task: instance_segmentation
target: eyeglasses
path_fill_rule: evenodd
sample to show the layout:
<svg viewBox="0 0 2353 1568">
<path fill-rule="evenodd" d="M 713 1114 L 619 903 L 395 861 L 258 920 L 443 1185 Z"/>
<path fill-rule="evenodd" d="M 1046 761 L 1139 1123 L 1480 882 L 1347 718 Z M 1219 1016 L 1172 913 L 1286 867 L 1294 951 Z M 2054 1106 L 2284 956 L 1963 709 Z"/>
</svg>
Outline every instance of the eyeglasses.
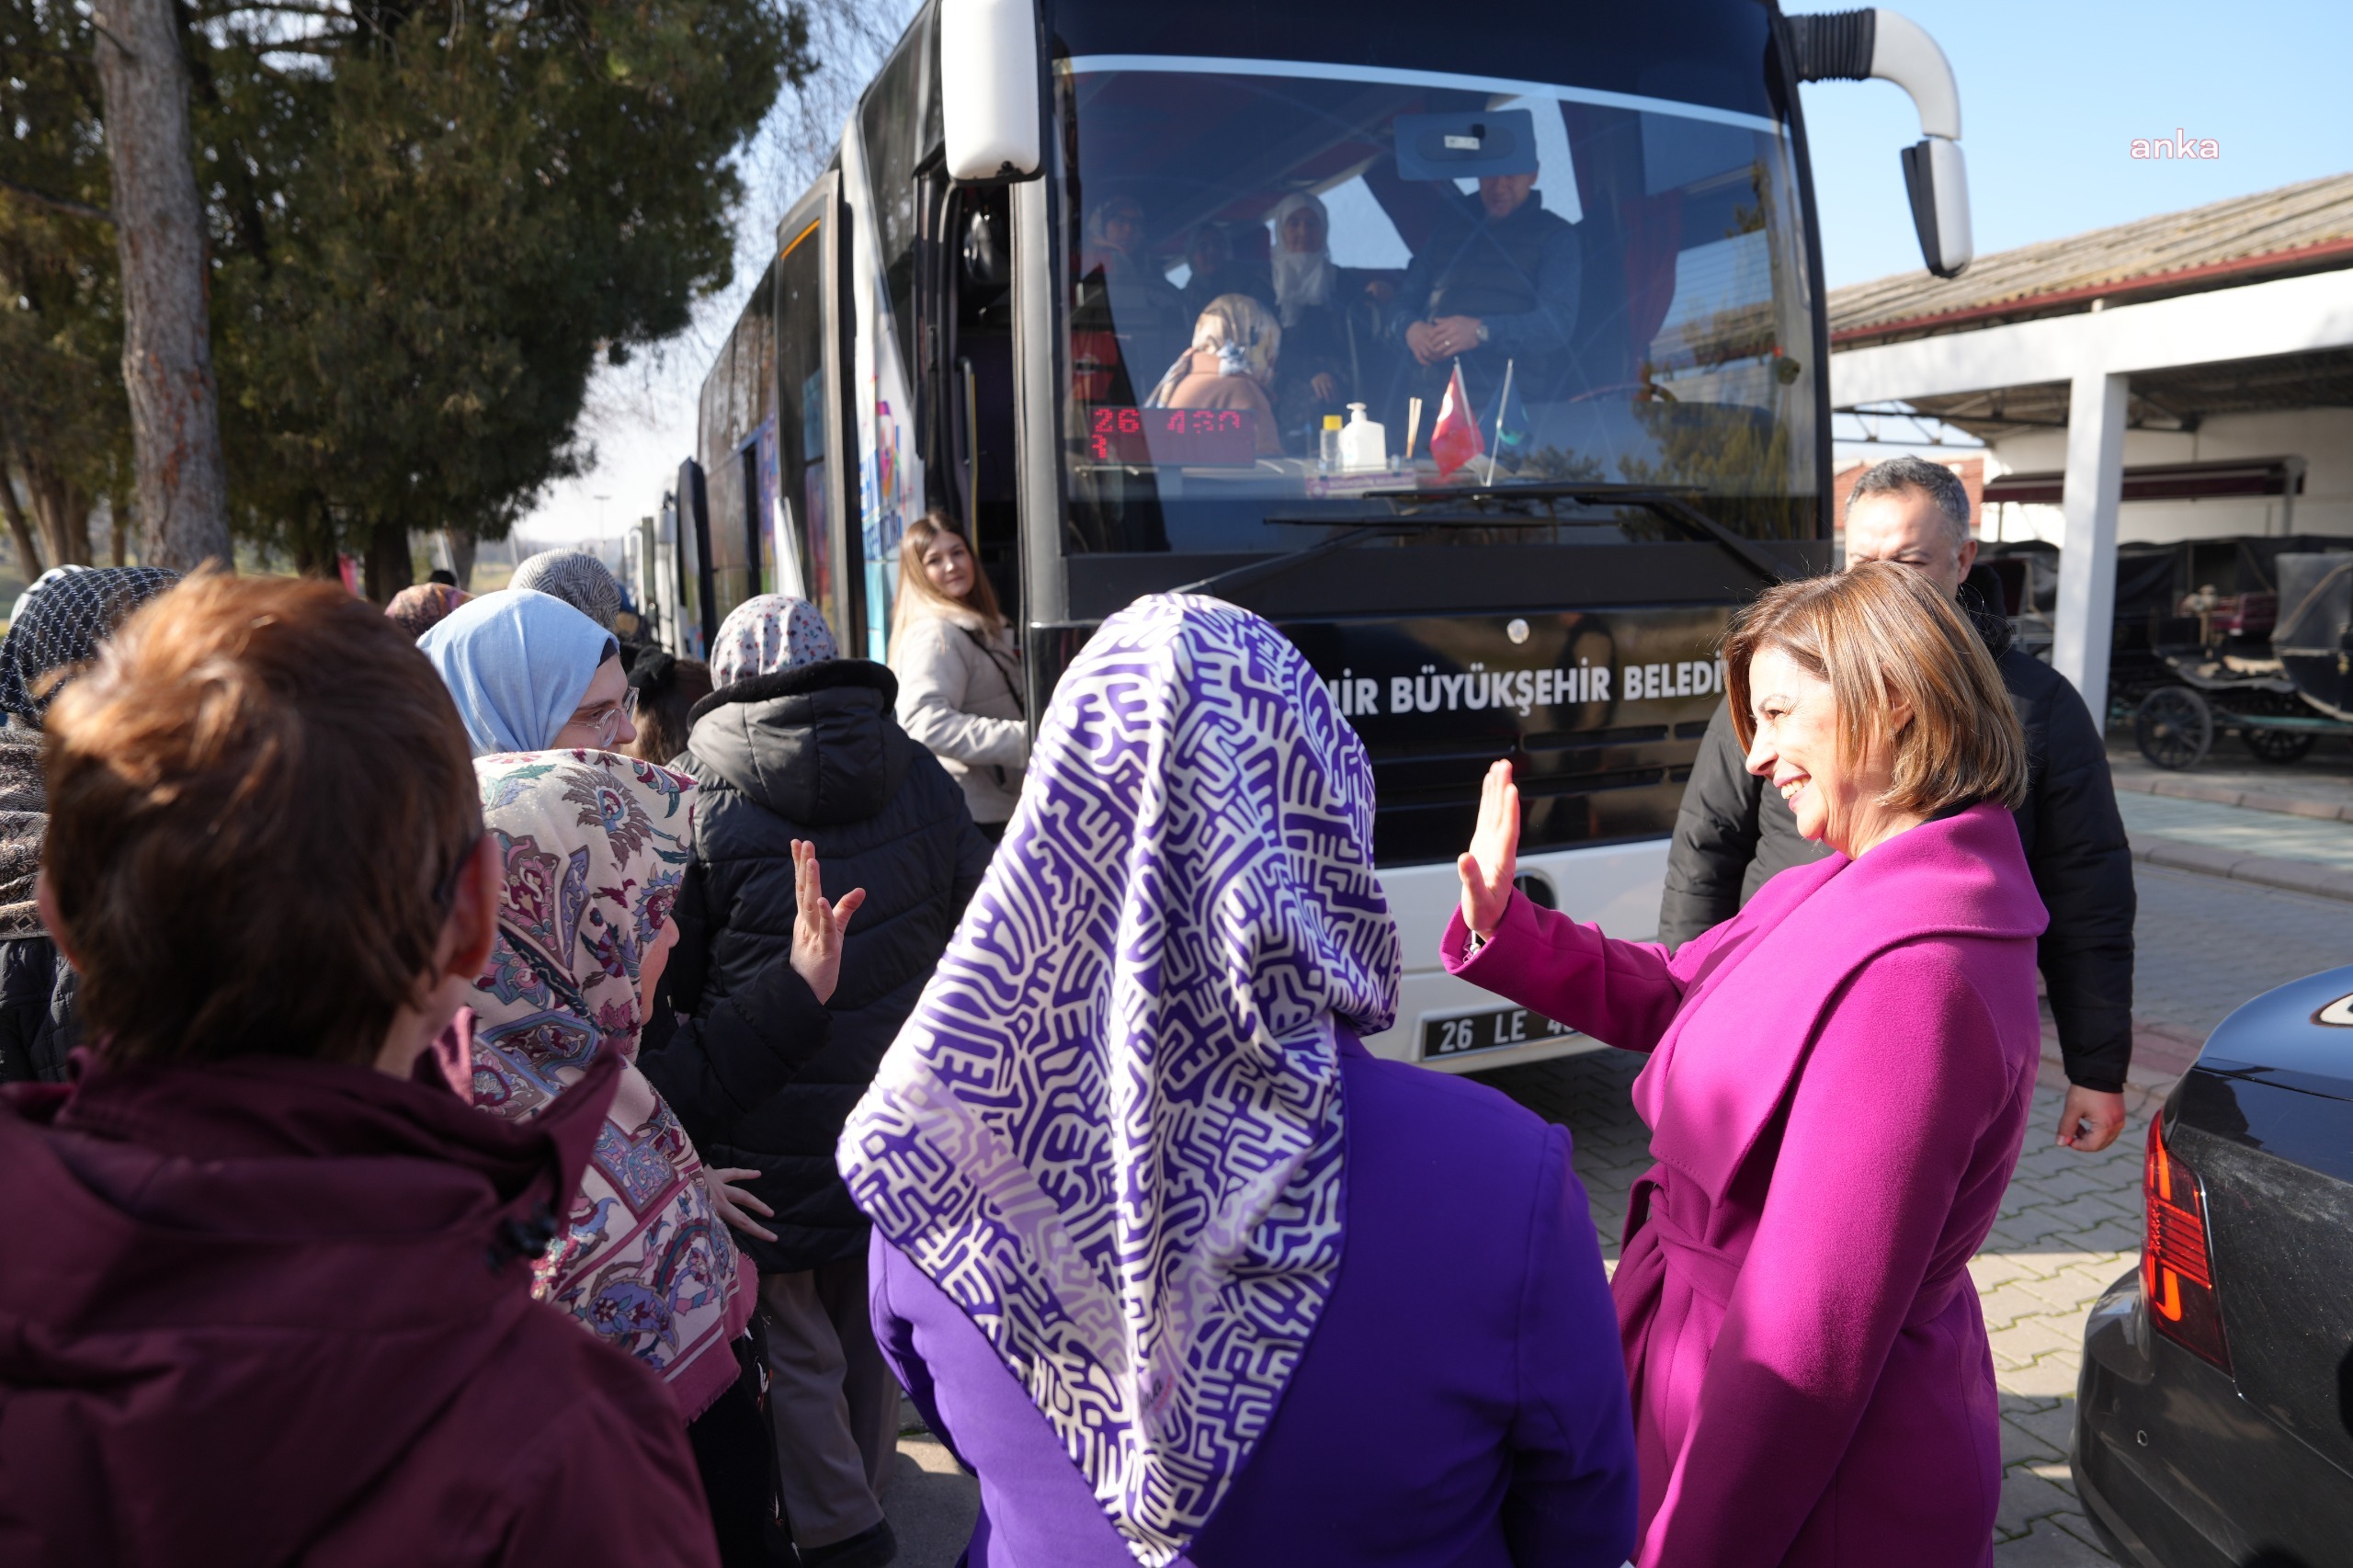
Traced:
<svg viewBox="0 0 2353 1568">
<path fill-rule="evenodd" d="M 623 703 L 618 700 L 608 700 L 576 711 L 563 728 L 566 733 L 579 728 L 588 730 L 596 738 L 593 749 L 610 750 L 624 717 Z"/>
</svg>

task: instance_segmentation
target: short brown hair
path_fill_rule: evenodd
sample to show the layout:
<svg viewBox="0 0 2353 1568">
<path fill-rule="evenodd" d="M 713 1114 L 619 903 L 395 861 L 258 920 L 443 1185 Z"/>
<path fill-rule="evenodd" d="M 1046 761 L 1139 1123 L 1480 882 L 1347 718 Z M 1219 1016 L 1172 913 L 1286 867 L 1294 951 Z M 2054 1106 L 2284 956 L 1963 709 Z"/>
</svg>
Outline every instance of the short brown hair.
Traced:
<svg viewBox="0 0 2353 1568">
<path fill-rule="evenodd" d="M 82 971 L 82 1005 L 99 1052 L 109 1061 L 207 1061 L 254 1053 L 371 1062 L 398 1009 L 415 1001 L 431 966 L 458 876 L 483 827 L 467 737 L 448 691 L 425 656 L 377 608 L 327 583 L 196 574 L 128 619 L 89 672 L 62 693 L 49 716 L 44 749 L 51 807 L 43 858 L 63 936 Z"/>
<path fill-rule="evenodd" d="M 1736 733 L 1744 749 L 1753 743 L 1755 729 L 1748 674 L 1752 658 L 1768 647 L 1778 648 L 1834 689 L 1843 759 L 1856 762 L 1885 732 L 1887 716 L 1898 699 L 1910 706 L 1913 718 L 1893 737 L 1893 781 L 1880 803 L 1901 812 L 1925 813 L 1989 800 L 2015 809 L 2025 798 L 2029 773 L 2024 735 L 1998 671 L 1979 633 L 1954 603 L 1917 571 L 1895 563 L 1872 561 L 1839 574 L 1785 583 L 1769 589 L 1737 617 L 1724 644 L 1729 704 Z"/>
</svg>

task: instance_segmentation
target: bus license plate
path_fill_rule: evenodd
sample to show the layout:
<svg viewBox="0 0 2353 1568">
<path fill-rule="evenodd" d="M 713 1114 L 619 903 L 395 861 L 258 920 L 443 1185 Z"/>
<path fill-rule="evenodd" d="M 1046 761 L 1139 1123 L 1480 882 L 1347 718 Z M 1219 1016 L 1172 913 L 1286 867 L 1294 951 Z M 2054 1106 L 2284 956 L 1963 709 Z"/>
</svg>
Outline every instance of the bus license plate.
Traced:
<svg viewBox="0 0 2353 1568">
<path fill-rule="evenodd" d="M 1527 1009 L 1507 1007 L 1464 1016 L 1427 1019 L 1422 1024 L 1422 1059 L 1427 1061 L 1461 1056 L 1575 1035 L 1574 1029 Z"/>
</svg>

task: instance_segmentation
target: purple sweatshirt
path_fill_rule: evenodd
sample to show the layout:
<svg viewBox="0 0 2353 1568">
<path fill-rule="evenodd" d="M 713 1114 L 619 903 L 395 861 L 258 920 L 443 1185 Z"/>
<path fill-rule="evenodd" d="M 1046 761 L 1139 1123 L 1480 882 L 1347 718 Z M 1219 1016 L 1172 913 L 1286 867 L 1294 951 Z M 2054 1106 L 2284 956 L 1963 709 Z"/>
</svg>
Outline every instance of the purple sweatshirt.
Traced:
<svg viewBox="0 0 2353 1568">
<path fill-rule="evenodd" d="M 1585 1194 L 1571 1168 L 1568 1135 L 1485 1086 L 1372 1057 L 1343 1030 L 1340 1062 L 1347 1119 L 1345 1249 L 1332 1296 L 1248 1465 L 1179 1563 L 1200 1568 L 1379 1564 L 1407 1568 L 1619 1568 L 1634 1542 L 1636 1484 L 1627 1397 L 1613 1311 Z M 971 1568 L 1130 1568 L 1132 1559 L 1040 1413 L 967 1316 L 899 1250 L 876 1234 L 870 1262 L 873 1323 L 883 1352 L 932 1428 L 981 1480 L 982 1510 L 966 1560 Z"/>
</svg>

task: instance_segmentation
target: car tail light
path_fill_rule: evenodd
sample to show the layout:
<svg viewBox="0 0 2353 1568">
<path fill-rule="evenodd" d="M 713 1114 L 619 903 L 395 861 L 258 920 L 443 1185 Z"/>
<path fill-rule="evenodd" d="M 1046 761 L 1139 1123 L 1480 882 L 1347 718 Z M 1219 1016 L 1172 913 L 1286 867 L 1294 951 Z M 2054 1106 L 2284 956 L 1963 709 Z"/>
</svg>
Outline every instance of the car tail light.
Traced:
<svg viewBox="0 0 2353 1568">
<path fill-rule="evenodd" d="M 2146 1229 L 2141 1275 L 2144 1301 L 2157 1332 L 2227 1372 L 2231 1367 L 2214 1280 L 2201 1185 L 2193 1170 L 2172 1155 L 2164 1140 L 2159 1119 L 2152 1119 L 2144 1161 L 2144 1198 Z"/>
</svg>

